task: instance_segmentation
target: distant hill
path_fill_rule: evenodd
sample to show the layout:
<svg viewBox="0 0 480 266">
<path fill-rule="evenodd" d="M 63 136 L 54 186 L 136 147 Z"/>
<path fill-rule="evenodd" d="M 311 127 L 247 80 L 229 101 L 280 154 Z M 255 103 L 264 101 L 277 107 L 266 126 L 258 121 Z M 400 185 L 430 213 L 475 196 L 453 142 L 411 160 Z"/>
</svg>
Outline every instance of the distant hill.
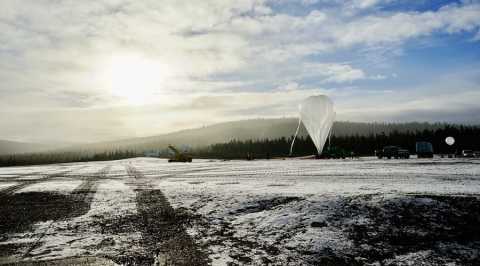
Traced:
<svg viewBox="0 0 480 266">
<path fill-rule="evenodd" d="M 70 149 L 79 150 L 100 151 L 122 149 L 142 150 L 157 149 L 164 149 L 170 144 L 178 146 L 200 147 L 218 143 L 224 143 L 233 140 L 265 139 L 266 138 L 272 139 L 293 136 L 297 126 L 298 120 L 294 118 L 280 118 L 278 119 L 258 119 L 237 121 L 220 123 L 199 128 L 183 130 L 167 134 L 148 137 L 127 139 L 71 147 Z M 388 134 L 395 131 L 401 132 L 412 131 L 434 130 L 445 126 L 445 124 L 437 123 L 419 123 L 415 122 L 409 123 L 373 123 L 341 122 L 335 122 L 333 129 L 333 135 L 338 136 L 344 136 L 355 135 L 364 136 L 383 133 Z M 306 131 L 302 124 L 300 128 L 299 135 L 306 136 Z"/>
<path fill-rule="evenodd" d="M 278 157 L 288 156 L 292 136 L 297 126 L 296 119 L 286 118 L 284 119 L 263 119 L 249 120 L 221 123 L 205 127 L 180 131 L 172 133 L 149 137 L 128 139 L 84 145 L 77 145 L 67 148 L 46 151 L 40 146 L 41 153 L 26 154 L 13 156 L 0 156 L 0 166 L 11 166 L 74 162 L 116 160 L 143 156 L 144 152 L 149 151 L 153 154 L 165 157 L 170 155 L 167 149 L 168 144 L 172 144 L 181 149 L 188 147 L 192 148 L 189 152 L 196 158 L 245 158 L 246 154 L 252 154 L 255 158 Z M 415 143 L 420 140 L 430 141 L 437 153 L 450 154 L 463 149 L 480 150 L 480 142 L 478 138 L 480 127 L 472 125 L 465 125 L 417 123 L 400 123 L 402 124 L 336 122 L 333 129 L 332 144 L 339 151 L 352 151 L 358 155 L 373 155 L 375 149 L 389 145 L 397 145 L 407 149 L 411 152 L 415 152 Z M 317 151 L 310 139 L 304 137 L 297 140 L 294 151 L 295 156 L 311 155 Z M 12 142 L 3 142 L 5 149 L 1 153 L 17 153 L 34 151 L 38 146 L 34 144 L 16 143 L 12 147 Z M 445 144 L 445 136 L 453 136 L 457 140 L 454 148 Z M 306 130 L 301 126 L 300 135 L 305 136 Z"/>
<path fill-rule="evenodd" d="M 28 153 L 45 151 L 49 149 L 50 148 L 46 145 L 31 143 L 19 142 L 3 140 L 0 140 L 0 155 L 13 154 Z"/>
</svg>

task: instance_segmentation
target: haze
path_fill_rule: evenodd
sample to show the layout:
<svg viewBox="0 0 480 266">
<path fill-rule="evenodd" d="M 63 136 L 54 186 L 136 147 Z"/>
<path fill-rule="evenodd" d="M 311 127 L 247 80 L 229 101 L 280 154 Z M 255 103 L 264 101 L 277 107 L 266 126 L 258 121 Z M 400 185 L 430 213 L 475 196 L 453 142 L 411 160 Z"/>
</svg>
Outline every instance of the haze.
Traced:
<svg viewBox="0 0 480 266">
<path fill-rule="evenodd" d="M 1 0 L 0 5 L 0 139 L 34 142 L 90 142 L 152 135 L 224 121 L 263 117 L 297 116 L 299 102 L 306 97 L 317 94 L 328 94 L 336 104 L 337 120 L 364 121 L 435 121 L 473 123 L 480 122 L 478 103 L 480 99 L 480 1 L 347 0 L 343 1 L 309 0 L 270 0 L 134 1 L 112 0 L 85 1 L 65 0 Z"/>
</svg>

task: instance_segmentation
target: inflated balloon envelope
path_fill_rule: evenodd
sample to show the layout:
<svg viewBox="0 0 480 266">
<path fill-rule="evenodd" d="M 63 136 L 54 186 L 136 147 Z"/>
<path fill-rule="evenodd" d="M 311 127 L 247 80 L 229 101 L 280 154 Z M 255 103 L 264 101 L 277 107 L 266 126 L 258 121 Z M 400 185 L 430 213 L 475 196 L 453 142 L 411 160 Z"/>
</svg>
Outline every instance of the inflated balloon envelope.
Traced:
<svg viewBox="0 0 480 266">
<path fill-rule="evenodd" d="M 319 95 L 315 96 L 311 96 L 305 99 L 300 105 L 300 120 L 304 125 L 312 140 L 316 147 L 319 155 L 321 154 L 326 141 L 328 137 L 333 124 L 335 118 L 335 114 L 332 101 L 328 97 L 324 95 Z M 293 149 L 293 142 L 292 147 Z M 298 133 L 298 127 L 297 130 Z"/>
</svg>

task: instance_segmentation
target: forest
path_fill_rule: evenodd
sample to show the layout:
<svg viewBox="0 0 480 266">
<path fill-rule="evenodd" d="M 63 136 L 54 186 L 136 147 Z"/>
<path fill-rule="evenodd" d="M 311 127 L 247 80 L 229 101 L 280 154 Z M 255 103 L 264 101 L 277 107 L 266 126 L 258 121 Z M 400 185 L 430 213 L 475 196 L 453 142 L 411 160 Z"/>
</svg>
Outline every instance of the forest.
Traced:
<svg viewBox="0 0 480 266">
<path fill-rule="evenodd" d="M 372 156 L 376 150 L 388 145 L 395 145 L 409 150 L 411 154 L 415 154 L 415 145 L 417 141 L 426 141 L 432 143 L 435 154 L 452 154 L 459 153 L 462 149 L 480 150 L 480 127 L 476 126 L 461 126 L 445 125 L 444 127 L 435 129 L 426 129 L 419 131 L 411 131 L 407 130 L 402 132 L 395 130 L 387 134 L 383 131 L 377 134 L 360 135 L 358 134 L 348 136 L 342 135 L 340 136 L 332 135 L 330 139 L 326 144 L 324 149 L 330 147 L 345 150 L 349 155 L 352 151 L 356 156 Z M 245 158 L 248 154 L 256 158 L 263 158 L 282 157 L 289 156 L 289 152 L 293 137 L 287 138 L 283 137 L 275 139 L 250 140 L 244 141 L 233 140 L 227 143 L 215 144 L 209 146 L 205 148 L 194 151 L 195 157 L 210 158 L 222 158 L 226 159 L 239 158 Z M 316 149 L 311 139 L 307 136 L 299 136 L 295 141 L 292 156 L 302 156 L 311 155 L 316 153 Z M 445 138 L 449 136 L 455 137 L 456 141 L 454 145 L 450 146 L 445 143 Z"/>
<path fill-rule="evenodd" d="M 437 126 L 429 129 L 417 130 L 407 130 L 399 131 L 395 129 L 387 132 L 381 131 L 377 133 L 345 135 L 336 135 L 335 131 L 325 146 L 345 150 L 349 155 L 352 151 L 356 156 L 372 156 L 376 150 L 388 145 L 395 145 L 409 150 L 411 154 L 415 154 L 415 142 L 420 141 L 432 142 L 435 154 L 453 154 L 465 149 L 480 151 L 480 126 L 452 125 L 445 124 L 441 127 Z M 154 152 L 157 157 L 167 158 L 172 155 L 165 145 L 147 147 L 141 146 L 131 146 L 127 149 L 118 147 L 103 151 L 70 151 L 8 155 L 0 156 L 0 166 L 16 166 L 40 164 L 114 160 L 138 157 Z M 190 154 L 195 158 L 236 159 L 244 159 L 249 155 L 254 158 L 261 159 L 289 156 L 290 147 L 293 137 L 266 138 L 251 140 L 232 140 L 228 142 L 208 145 L 203 147 L 187 148 L 186 152 Z M 316 154 L 315 146 L 308 136 L 301 135 L 296 138 L 292 156 L 303 156 Z M 445 138 L 449 136 L 454 137 L 456 141 L 454 145 L 450 146 L 445 143 Z"/>
</svg>

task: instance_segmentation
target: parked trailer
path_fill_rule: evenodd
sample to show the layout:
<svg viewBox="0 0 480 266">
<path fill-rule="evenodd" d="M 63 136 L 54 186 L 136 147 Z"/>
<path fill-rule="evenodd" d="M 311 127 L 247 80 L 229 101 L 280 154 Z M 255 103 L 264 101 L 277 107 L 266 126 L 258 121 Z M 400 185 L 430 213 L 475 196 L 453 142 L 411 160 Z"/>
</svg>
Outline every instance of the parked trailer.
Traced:
<svg viewBox="0 0 480 266">
<path fill-rule="evenodd" d="M 421 142 L 416 142 L 416 151 L 418 158 L 433 158 L 434 153 L 433 149 L 433 145 L 429 142 L 423 141 L 419 141 Z"/>
<path fill-rule="evenodd" d="M 391 158 L 398 159 L 409 159 L 410 155 L 409 151 L 396 146 L 386 146 L 381 150 L 376 151 L 376 156 L 380 159 L 384 158 L 391 159 Z"/>
</svg>

